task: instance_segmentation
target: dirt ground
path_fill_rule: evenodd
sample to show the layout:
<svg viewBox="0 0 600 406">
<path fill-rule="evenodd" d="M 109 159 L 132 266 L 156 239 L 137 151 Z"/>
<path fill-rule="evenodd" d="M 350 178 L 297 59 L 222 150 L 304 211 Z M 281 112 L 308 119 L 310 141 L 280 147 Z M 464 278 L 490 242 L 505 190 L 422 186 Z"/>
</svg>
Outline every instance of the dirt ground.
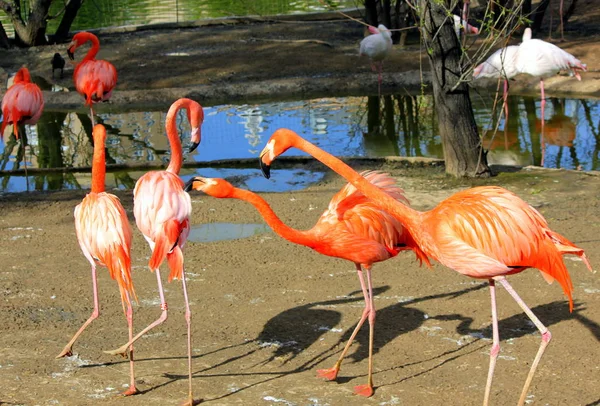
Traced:
<svg viewBox="0 0 600 406">
<path fill-rule="evenodd" d="M 193 384 L 196 397 L 211 405 L 478 405 L 483 399 L 491 341 L 489 293 L 485 283 L 467 278 L 436 264 L 432 270 L 420 268 L 411 254 L 404 254 L 374 267 L 377 315 L 374 367 L 375 395 L 368 399 L 352 396 L 352 387 L 366 382 L 368 334 L 363 328 L 343 365 L 337 384 L 316 378 L 316 369 L 331 367 L 361 314 L 363 303 L 353 265 L 287 242 L 273 234 L 265 233 L 241 240 L 187 244 L 185 257 L 193 315 Z M 128 381 L 128 361 L 101 352 L 123 344 L 128 336 L 116 286 L 104 269 L 99 269 L 101 314 L 75 344 L 73 357 L 56 360 L 55 356 L 93 310 L 89 267 L 77 244 L 73 222 L 73 209 L 88 191 L 0 194 L 1 263 L 0 280 L 0 403 L 10 405 L 176 405 L 187 396 L 185 326 L 180 281 L 166 285 L 170 319 L 136 344 L 136 374 L 141 395 L 125 398 L 116 396 Z M 119 85 L 109 109 L 140 102 L 169 104 L 175 98 L 192 94 L 212 105 L 233 94 L 239 101 L 277 90 L 304 95 L 318 85 L 325 94 L 347 90 L 353 79 L 373 81 L 368 64 L 355 55 L 362 33 L 354 23 L 288 23 L 228 25 L 101 35 L 103 57 L 110 58 L 119 70 Z M 600 405 L 600 364 L 598 360 L 600 333 L 600 283 L 597 272 L 589 273 L 581 261 L 565 257 L 574 285 L 575 310 L 571 314 L 559 285 L 547 285 L 537 270 L 529 270 L 509 280 L 554 335 L 531 386 L 528 405 Z M 600 266 L 600 177 L 593 173 L 532 169 L 504 173 L 484 181 L 458 181 L 447 178 L 439 167 L 405 168 L 399 165 L 373 164 L 368 167 L 392 172 L 416 209 L 428 209 L 457 190 L 480 184 L 499 184 L 513 191 L 542 212 L 552 227 L 585 249 L 595 270 Z M 541 336 L 507 294 L 500 290 L 498 301 L 502 344 L 492 395 L 492 405 L 515 404 Z M 598 16 L 591 11 L 574 19 L 562 47 L 586 61 L 590 69 L 581 83 L 563 76 L 548 81 L 549 92 L 598 93 L 599 29 L 591 23 Z M 301 230 L 311 227 L 343 182 L 333 175 L 300 192 L 263 194 L 285 222 Z M 150 250 L 133 223 L 131 191 L 116 191 L 126 208 L 134 230 L 133 252 L 134 282 L 140 301 L 135 307 L 136 332 L 160 315 L 155 276 L 146 269 Z M 248 203 L 193 195 L 193 225 L 211 222 L 262 223 L 262 219 Z M 0 65 L 9 73 L 26 62 L 35 75 L 50 79 L 49 61 L 55 51 L 64 52 L 64 44 L 25 50 L 3 51 Z M 410 44 L 405 50 L 395 50 L 388 64 L 387 91 L 394 91 L 396 75 L 418 76 L 418 48 Z M 49 107 L 65 109 L 81 106 L 80 97 L 71 92 L 46 94 Z M 267 40 L 316 39 L 335 45 L 300 42 L 277 42 Z M 58 83 L 71 88 L 69 71 Z"/>
</svg>

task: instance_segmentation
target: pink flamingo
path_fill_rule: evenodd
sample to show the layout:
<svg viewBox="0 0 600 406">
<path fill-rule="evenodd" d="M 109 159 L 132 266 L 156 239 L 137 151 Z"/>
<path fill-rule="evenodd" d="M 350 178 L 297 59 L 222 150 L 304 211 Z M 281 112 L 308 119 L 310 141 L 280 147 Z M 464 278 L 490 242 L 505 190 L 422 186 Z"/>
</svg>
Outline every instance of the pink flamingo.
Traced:
<svg viewBox="0 0 600 406">
<path fill-rule="evenodd" d="M 73 77 L 77 92 L 84 96 L 86 105 L 90 108 L 92 124 L 94 123 L 92 104 L 109 99 L 117 82 L 117 72 L 113 64 L 107 61 L 95 59 L 100 47 L 98 38 L 94 34 L 87 32 L 79 32 L 73 37 L 71 42 L 68 47 L 67 53 L 70 59 L 73 60 L 75 51 L 78 47 L 89 41 L 93 44 L 85 57 L 77 64 L 74 70 Z"/>
<path fill-rule="evenodd" d="M 409 249 L 414 251 L 420 261 L 430 266 L 429 260 L 415 244 L 413 239 L 394 218 L 370 201 L 352 185 L 347 184 L 332 198 L 327 209 L 312 229 L 304 231 L 295 230 L 284 224 L 276 215 L 265 200 L 256 194 L 249 191 L 236 188 L 223 179 L 211 179 L 194 177 L 186 185 L 186 191 L 195 189 L 217 198 L 234 198 L 246 201 L 254 205 L 271 228 L 280 236 L 291 242 L 309 247 L 322 254 L 351 261 L 355 264 L 365 301 L 365 307 L 358 323 L 338 359 L 332 368 L 317 371 L 318 376 L 330 380 L 335 380 L 339 372 L 343 360 L 359 330 L 368 318 L 369 324 L 369 354 L 367 384 L 354 387 L 354 394 L 369 397 L 373 395 L 372 358 L 375 319 L 376 311 L 374 306 L 371 273 L 373 263 L 387 260 L 396 256 L 399 252 Z M 364 172 L 360 174 L 370 183 L 395 200 L 408 204 L 403 192 L 389 175 L 377 172 Z M 363 267 L 366 272 L 366 285 L 363 273 Z"/>
<path fill-rule="evenodd" d="M 133 336 L 133 313 L 131 299 L 135 294 L 131 277 L 131 265 L 130 252 L 132 233 L 125 211 L 119 200 L 116 196 L 105 191 L 105 146 L 106 132 L 104 126 L 98 124 L 93 129 L 94 149 L 92 171 L 92 185 L 91 192 L 86 195 L 80 204 L 76 206 L 74 213 L 77 238 L 83 254 L 91 264 L 94 310 L 88 319 L 75 334 L 56 358 L 72 355 L 72 346 L 89 324 L 99 316 L 99 305 L 97 285 L 96 265 L 107 267 L 112 278 L 116 280 L 119 287 L 123 309 L 125 313 L 128 325 L 130 340 Z M 122 394 L 125 396 L 132 395 L 138 392 L 135 386 L 133 351 L 133 345 L 127 347 L 130 363 L 130 382 L 128 390 Z"/>
<path fill-rule="evenodd" d="M 373 34 L 366 37 L 360 42 L 359 54 L 362 56 L 365 55 L 370 59 L 372 70 L 378 72 L 378 93 L 381 97 L 381 89 L 383 66 L 383 60 L 390 54 L 392 47 L 392 40 L 390 32 L 382 23 L 376 28 L 369 25 L 368 30 Z"/>
<path fill-rule="evenodd" d="M 544 88 L 544 78 L 554 76 L 557 72 L 565 70 L 578 79 L 582 80 L 579 71 L 586 71 L 588 67 L 572 55 L 561 49 L 555 45 L 539 39 L 532 39 L 532 32 L 530 28 L 525 28 L 522 42 L 519 46 L 519 51 L 516 60 L 516 69 L 521 73 L 525 73 L 540 79 L 541 97 L 541 109 L 542 139 L 544 132 L 544 112 L 546 102 Z"/>
<path fill-rule="evenodd" d="M 496 361 L 500 348 L 496 303 L 495 285 L 498 281 L 513 298 L 539 330 L 542 338 L 538 351 L 532 364 L 521 394 L 519 405 L 523 405 L 531 382 L 540 360 L 551 338 L 551 333 L 536 316 L 507 281 L 506 276 L 518 273 L 528 268 L 538 268 L 547 282 L 558 281 L 569 300 L 571 312 L 573 307 L 572 295 L 573 285 L 561 255 L 570 254 L 579 256 L 591 271 L 591 266 L 583 250 L 559 234 L 551 230 L 546 221 L 539 212 L 508 190 L 494 186 L 477 187 L 458 192 L 439 203 L 434 209 L 424 212 L 417 211 L 403 204 L 377 188 L 340 160 L 313 145 L 290 130 L 280 129 L 273 134 L 260 155 L 260 166 L 268 178 L 271 163 L 289 148 L 295 147 L 311 155 L 341 175 L 362 193 L 401 222 L 425 255 L 462 274 L 479 279 L 487 279 L 490 285 L 492 313 L 493 343 L 483 405 L 488 404 Z"/>
<path fill-rule="evenodd" d="M 31 82 L 30 71 L 25 67 L 21 67 L 15 75 L 13 84 L 6 92 L 2 100 L 1 108 L 3 116 L 3 121 L 0 130 L 0 136 L 4 136 L 5 127 L 9 124 L 13 124 L 13 132 L 17 140 L 19 139 L 18 128 L 19 124 L 36 124 L 42 114 L 44 106 L 44 100 L 41 90 L 36 84 Z"/>
<path fill-rule="evenodd" d="M 187 325 L 189 396 L 186 405 L 192 405 L 198 403 L 193 399 L 192 388 L 191 344 L 191 317 L 183 263 L 183 255 L 182 251 L 190 231 L 189 219 L 191 212 L 191 201 L 189 196 L 184 190 L 184 184 L 178 175 L 183 162 L 181 142 L 177 133 L 176 114 L 182 108 L 187 109 L 187 116 L 192 128 L 191 135 L 192 145 L 190 151 L 194 150 L 199 144 L 201 139 L 201 127 L 204 117 L 203 110 L 199 103 L 187 98 L 180 98 L 171 105 L 166 118 L 166 130 L 171 148 L 171 160 L 166 170 L 149 172 L 140 177 L 134 189 L 134 213 L 137 226 L 151 247 L 152 253 L 149 263 L 150 270 L 156 273 L 162 313 L 160 317 L 144 329 L 126 344 L 115 350 L 105 352 L 115 355 L 124 355 L 128 347 L 130 346 L 148 331 L 164 322 L 167 318 L 167 305 L 164 295 L 159 268 L 166 258 L 170 269 L 169 282 L 173 279 L 181 279 L 185 304 L 185 317 Z"/>
<path fill-rule="evenodd" d="M 462 27 L 464 30 L 465 35 L 471 34 L 475 35 L 479 33 L 479 29 L 475 27 L 468 23 L 466 19 L 461 19 L 461 17 L 457 15 L 453 15 L 454 25 L 454 29 L 457 37 L 460 38 L 460 32 Z"/>
</svg>

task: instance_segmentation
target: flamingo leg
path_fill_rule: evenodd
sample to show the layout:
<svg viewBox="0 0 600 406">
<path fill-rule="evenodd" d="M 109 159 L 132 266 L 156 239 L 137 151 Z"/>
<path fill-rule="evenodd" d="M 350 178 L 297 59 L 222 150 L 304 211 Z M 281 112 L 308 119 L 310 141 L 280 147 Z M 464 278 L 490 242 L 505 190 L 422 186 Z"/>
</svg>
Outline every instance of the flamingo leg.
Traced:
<svg viewBox="0 0 600 406">
<path fill-rule="evenodd" d="M 505 127 L 508 123 L 508 113 L 509 115 L 507 99 L 509 88 L 508 78 L 504 80 L 503 101 L 503 105 L 505 116 Z"/>
<path fill-rule="evenodd" d="M 373 365 L 372 356 L 373 352 L 374 330 L 376 311 L 375 312 L 371 274 L 371 268 L 367 265 L 366 268 L 368 288 L 368 296 L 365 297 L 365 301 L 369 310 L 368 317 L 370 330 L 369 331 L 369 347 L 368 370 L 368 380 L 366 385 L 359 385 L 354 387 L 354 393 L 361 396 L 368 397 L 373 396 L 373 381 L 372 377 L 373 369 Z"/>
<path fill-rule="evenodd" d="M 72 355 L 72 347 L 75 342 L 82 333 L 88 326 L 89 324 L 99 316 L 99 305 L 97 285 L 97 278 L 96 267 L 94 263 L 92 263 L 92 277 L 93 297 L 94 309 L 91 315 L 75 334 L 72 338 L 66 345 L 62 351 L 56 357 L 57 359 L 63 357 Z"/>
<path fill-rule="evenodd" d="M 381 91 L 382 79 L 383 67 L 383 63 L 382 61 L 378 63 L 378 96 L 381 97 Z"/>
<path fill-rule="evenodd" d="M 335 380 L 340 369 L 342 362 L 357 334 L 369 315 L 371 311 L 369 307 L 370 303 L 368 299 L 368 293 L 363 274 L 362 269 L 360 264 L 355 264 L 361 287 L 365 301 L 365 307 L 361 316 L 354 330 L 346 344 L 340 356 L 332 368 L 317 370 L 317 376 L 329 380 Z"/>
<path fill-rule="evenodd" d="M 563 11 L 563 6 L 564 0 L 560 0 L 559 8 L 560 22 L 561 40 L 562 41 L 564 41 L 564 23 L 563 18 L 564 20 Z"/>
<path fill-rule="evenodd" d="M 144 329 L 128 342 L 122 346 L 114 350 L 104 351 L 105 353 L 113 355 L 119 355 L 126 356 L 128 347 L 129 347 L 147 332 L 153 328 L 163 323 L 167 318 L 167 303 L 165 302 L 163 289 L 159 270 L 158 267 L 155 271 L 157 277 L 157 281 L 161 305 L 162 312 L 160 317 Z"/>
<path fill-rule="evenodd" d="M 133 348 L 133 343 L 129 348 L 130 372 L 130 383 L 129 387 L 126 391 L 121 394 L 124 396 L 128 396 L 133 395 L 139 393 L 135 385 L 134 363 Z M 127 306 L 126 317 L 128 325 L 129 340 L 131 341 L 133 337 L 133 310 L 128 292 L 125 292 L 127 299 Z"/>
<path fill-rule="evenodd" d="M 187 335 L 188 357 L 189 396 L 187 402 L 183 404 L 187 406 L 192 406 L 198 403 L 196 403 L 193 398 L 192 381 L 192 364 L 191 327 L 191 312 L 189 304 L 185 275 L 185 270 L 182 273 L 182 283 L 183 291 L 185 302 L 185 318 L 187 325 Z"/>
<path fill-rule="evenodd" d="M 495 279 L 502 284 L 507 291 L 513 298 L 539 330 L 541 334 L 542 338 L 540 346 L 532 364 L 521 394 L 518 404 L 518 406 L 524 406 L 528 390 L 536 370 L 546 348 L 552 337 L 550 332 L 547 328 L 537 317 L 519 296 L 509 283 L 504 276 L 500 277 L 496 277 Z"/>
<path fill-rule="evenodd" d="M 544 166 L 545 154 L 545 142 L 544 137 L 545 115 L 545 106 L 546 104 L 544 86 L 543 79 L 540 80 L 541 94 L 541 128 L 540 141 L 542 150 L 541 153 L 542 157 L 541 158 L 541 166 Z"/>
<path fill-rule="evenodd" d="M 492 321 L 493 341 L 490 353 L 490 361 L 483 405 L 486 406 L 489 404 L 489 400 L 494 372 L 497 358 L 500 351 L 500 344 L 498 326 L 498 322 L 496 300 L 496 289 L 494 280 L 490 278 L 489 283 L 491 298 Z"/>
<path fill-rule="evenodd" d="M 90 106 L 90 116 L 92 127 L 93 128 L 95 126 L 94 115 L 93 109 L 91 104 Z"/>
</svg>

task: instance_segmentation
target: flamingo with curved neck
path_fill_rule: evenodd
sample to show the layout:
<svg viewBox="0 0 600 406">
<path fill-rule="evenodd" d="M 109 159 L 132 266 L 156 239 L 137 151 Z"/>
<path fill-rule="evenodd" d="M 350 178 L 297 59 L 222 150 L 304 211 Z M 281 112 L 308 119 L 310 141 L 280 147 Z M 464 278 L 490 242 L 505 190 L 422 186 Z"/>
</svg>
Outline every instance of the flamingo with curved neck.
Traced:
<svg viewBox="0 0 600 406">
<path fill-rule="evenodd" d="M 150 330 L 167 320 L 167 305 L 164 295 L 159 268 L 166 258 L 170 271 L 169 282 L 173 279 L 181 279 L 185 304 L 185 317 L 187 325 L 189 392 L 187 405 L 195 404 L 192 393 L 191 344 L 191 317 L 183 263 L 183 249 L 190 230 L 189 219 L 191 212 L 191 203 L 189 195 L 184 191 L 184 184 L 178 175 L 183 162 L 181 142 L 178 135 L 176 122 L 178 110 L 185 108 L 191 127 L 192 152 L 199 144 L 201 137 L 200 128 L 204 119 L 203 109 L 199 103 L 187 98 L 181 98 L 171 105 L 166 118 L 166 130 L 171 148 L 171 160 L 166 170 L 149 172 L 140 177 L 134 189 L 134 213 L 137 226 L 149 244 L 152 252 L 148 268 L 156 273 L 160 301 L 161 315 L 158 319 L 145 328 L 126 344 L 115 350 L 106 352 L 112 354 L 124 354 L 129 346 Z"/>
<path fill-rule="evenodd" d="M 107 267 L 111 277 L 116 280 L 120 291 L 122 304 L 127 320 L 130 340 L 133 336 L 133 312 L 131 298 L 136 298 L 131 275 L 131 265 L 130 250 L 132 238 L 132 231 L 125 211 L 119 200 L 115 195 L 105 192 L 105 146 L 106 132 L 104 126 L 98 124 L 93 128 L 94 149 L 93 158 L 91 191 L 75 209 L 74 214 L 77 238 L 83 254 L 91 264 L 94 308 L 92 314 L 71 339 L 56 358 L 72 356 L 72 347 L 75 342 L 92 321 L 99 317 L 99 305 L 97 284 L 96 265 Z M 132 344 L 126 350 L 130 360 L 130 382 L 128 390 L 122 395 L 132 395 L 138 392 L 135 385 L 133 351 Z"/>
<path fill-rule="evenodd" d="M 303 231 L 292 228 L 283 223 L 264 199 L 252 192 L 236 188 L 223 179 L 211 179 L 194 177 L 186 185 L 186 191 L 195 189 L 217 198 L 233 198 L 243 200 L 255 206 L 269 226 L 281 237 L 291 242 L 309 247 L 322 254 L 351 261 L 355 264 L 365 301 L 365 307 L 357 325 L 334 366 L 329 369 L 319 370 L 318 375 L 331 381 L 337 377 L 343 360 L 359 330 L 368 318 L 369 324 L 369 356 L 367 384 L 354 387 L 356 394 L 367 397 L 373 395 L 372 360 L 375 318 L 376 313 L 374 302 L 371 273 L 372 264 L 395 257 L 402 250 L 413 250 L 419 260 L 430 266 L 429 261 L 398 221 L 369 201 L 350 184 L 342 188 L 332 199 L 327 209 L 319 219 L 313 228 Z M 362 174 L 366 180 L 392 199 L 408 204 L 403 192 L 389 175 L 378 172 L 366 172 Z M 366 271 L 366 285 L 362 269 Z"/>
<path fill-rule="evenodd" d="M 488 405 L 496 359 L 500 349 L 495 293 L 495 283 L 500 282 L 540 331 L 542 340 L 522 390 L 519 405 L 523 405 L 537 366 L 551 338 L 550 332 L 540 321 L 507 281 L 506 276 L 520 272 L 528 268 L 538 268 L 547 282 L 558 281 L 569 300 L 571 312 L 573 307 L 572 295 L 573 285 L 561 255 L 570 254 L 579 256 L 591 271 L 591 266 L 583 250 L 559 234 L 551 230 L 541 214 L 510 191 L 496 186 L 485 186 L 468 189 L 458 192 L 439 203 L 434 209 L 424 212 L 417 211 L 394 199 L 370 183 L 340 160 L 305 140 L 291 130 L 279 129 L 273 134 L 260 155 L 260 164 L 265 176 L 269 177 L 271 163 L 289 148 L 295 147 L 311 155 L 339 174 L 380 207 L 401 222 L 425 255 L 462 274 L 479 279 L 487 279 L 490 285 L 492 312 L 493 342 L 484 399 L 484 403 Z"/>
<path fill-rule="evenodd" d="M 74 70 L 73 77 L 77 92 L 84 96 L 86 105 L 89 106 L 92 116 L 92 123 L 94 122 L 92 104 L 95 103 L 108 100 L 111 96 L 117 82 L 117 72 L 113 64 L 107 61 L 95 59 L 100 47 L 98 38 L 94 34 L 87 32 L 79 32 L 73 37 L 71 42 L 68 47 L 67 53 L 70 59 L 74 61 L 74 54 L 76 49 L 87 42 L 91 42 L 91 47 L 85 56 L 76 66 Z"/>
</svg>

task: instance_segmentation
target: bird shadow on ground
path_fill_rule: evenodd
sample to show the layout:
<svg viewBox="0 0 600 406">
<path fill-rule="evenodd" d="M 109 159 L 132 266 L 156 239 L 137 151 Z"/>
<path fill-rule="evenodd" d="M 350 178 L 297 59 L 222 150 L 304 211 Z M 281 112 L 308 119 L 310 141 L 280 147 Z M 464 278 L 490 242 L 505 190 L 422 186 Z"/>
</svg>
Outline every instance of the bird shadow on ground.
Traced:
<svg viewBox="0 0 600 406">
<path fill-rule="evenodd" d="M 578 321 L 587 328 L 593 334 L 597 341 L 600 341 L 600 325 L 592 320 L 580 314 L 585 308 L 582 303 L 576 301 L 574 304 L 573 314 L 569 312 L 567 301 L 557 301 L 546 304 L 537 306 L 531 309 L 547 328 L 564 320 L 572 318 Z M 536 327 L 524 313 L 520 313 L 498 321 L 498 326 L 501 340 L 516 338 L 522 337 L 529 334 L 533 334 L 538 331 Z M 492 339 L 492 328 L 491 324 L 487 327 L 483 329 L 473 329 L 470 327 L 473 321 L 472 318 L 456 314 L 452 315 L 444 315 L 432 317 L 433 319 L 449 321 L 454 320 L 461 321 L 456 329 L 457 333 L 464 335 L 478 336 L 482 338 Z M 504 335 L 503 332 L 510 332 Z"/>
</svg>

